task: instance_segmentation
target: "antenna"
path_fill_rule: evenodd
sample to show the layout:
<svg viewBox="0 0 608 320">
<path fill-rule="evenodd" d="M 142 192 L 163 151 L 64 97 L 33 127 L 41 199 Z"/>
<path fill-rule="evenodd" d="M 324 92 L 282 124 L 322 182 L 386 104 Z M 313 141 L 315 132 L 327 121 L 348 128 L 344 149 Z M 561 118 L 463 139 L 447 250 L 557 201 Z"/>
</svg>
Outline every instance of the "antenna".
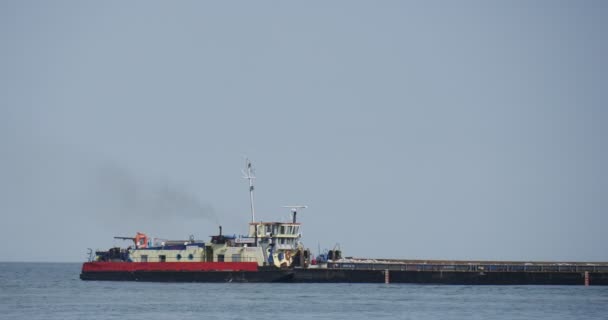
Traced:
<svg viewBox="0 0 608 320">
<path fill-rule="evenodd" d="M 255 222 L 254 198 L 254 188 L 253 179 L 255 179 L 254 172 L 252 165 L 249 159 L 245 158 L 246 163 L 246 167 L 243 171 L 242 169 L 243 177 L 243 178 L 249 180 L 249 184 L 250 200 L 251 210 L 252 222 Z"/>
<path fill-rule="evenodd" d="M 293 223 L 296 223 L 296 217 L 298 208 L 299 209 L 303 209 L 309 207 L 305 205 L 292 205 L 290 206 L 282 206 L 285 208 L 290 208 L 292 213 L 293 219 Z"/>
</svg>

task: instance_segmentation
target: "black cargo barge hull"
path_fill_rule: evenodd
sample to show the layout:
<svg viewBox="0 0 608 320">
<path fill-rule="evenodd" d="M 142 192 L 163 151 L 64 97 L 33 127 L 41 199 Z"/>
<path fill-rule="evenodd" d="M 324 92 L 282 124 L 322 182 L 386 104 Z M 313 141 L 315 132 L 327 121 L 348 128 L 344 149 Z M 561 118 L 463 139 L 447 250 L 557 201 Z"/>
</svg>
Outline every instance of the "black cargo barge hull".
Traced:
<svg viewBox="0 0 608 320">
<path fill-rule="evenodd" d="M 388 271 L 388 278 L 384 270 L 315 269 L 314 269 L 295 271 L 294 277 L 289 281 L 304 283 L 322 283 L 326 282 L 335 283 L 386 283 L 439 284 L 466 285 L 585 285 L 585 273 L 575 272 L 474 272 L 418 271 Z M 608 285 L 608 273 L 588 273 L 589 285 Z"/>
<path fill-rule="evenodd" d="M 469 272 L 423 271 L 388 271 L 388 277 L 385 270 L 320 269 L 293 269 L 291 270 L 235 271 L 203 271 L 199 272 L 185 271 L 147 271 L 125 272 L 83 272 L 80 276 L 81 280 L 114 281 L 180 282 L 273 282 L 296 283 L 386 283 L 437 284 L 466 285 L 585 285 L 585 272 Z M 608 273 L 588 273 L 589 285 L 608 285 Z"/>
</svg>

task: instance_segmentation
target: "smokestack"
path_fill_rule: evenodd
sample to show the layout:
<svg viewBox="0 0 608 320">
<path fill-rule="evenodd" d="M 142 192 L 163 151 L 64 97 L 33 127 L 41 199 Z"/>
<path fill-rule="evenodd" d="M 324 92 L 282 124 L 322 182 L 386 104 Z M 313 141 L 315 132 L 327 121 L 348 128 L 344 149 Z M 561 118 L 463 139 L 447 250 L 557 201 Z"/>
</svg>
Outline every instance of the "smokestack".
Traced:
<svg viewBox="0 0 608 320">
<path fill-rule="evenodd" d="M 219 229 L 219 236 L 223 235 L 222 234 L 222 227 L 220 224 Z"/>
<path fill-rule="evenodd" d="M 296 223 L 296 219 L 297 211 L 294 210 L 293 213 L 293 223 Z"/>
</svg>

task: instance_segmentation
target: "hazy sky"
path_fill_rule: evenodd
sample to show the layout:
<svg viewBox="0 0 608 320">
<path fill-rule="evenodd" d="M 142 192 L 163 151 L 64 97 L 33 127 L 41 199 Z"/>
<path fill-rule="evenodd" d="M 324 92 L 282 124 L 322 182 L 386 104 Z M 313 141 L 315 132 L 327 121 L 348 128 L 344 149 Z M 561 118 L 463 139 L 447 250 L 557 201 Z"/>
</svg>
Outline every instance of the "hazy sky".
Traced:
<svg viewBox="0 0 608 320">
<path fill-rule="evenodd" d="M 281 205 L 305 204 L 310 207 L 299 214 L 307 247 L 332 248 L 337 242 L 346 256 L 398 258 L 539 260 L 608 260 L 608 84 L 608 1 L 319 1 L 294 2 L 282 1 L 0 1 L 0 261 L 83 261 L 87 248 L 104 248 L 125 243 L 111 239 L 141 231 L 157 237 L 185 239 L 191 234 L 202 240 L 215 233 L 219 222 L 227 233 L 245 233 L 250 218 L 247 183 L 241 176 L 244 155 L 252 158 L 256 171 L 256 209 L 259 220 L 286 220 L 289 214 Z"/>
</svg>

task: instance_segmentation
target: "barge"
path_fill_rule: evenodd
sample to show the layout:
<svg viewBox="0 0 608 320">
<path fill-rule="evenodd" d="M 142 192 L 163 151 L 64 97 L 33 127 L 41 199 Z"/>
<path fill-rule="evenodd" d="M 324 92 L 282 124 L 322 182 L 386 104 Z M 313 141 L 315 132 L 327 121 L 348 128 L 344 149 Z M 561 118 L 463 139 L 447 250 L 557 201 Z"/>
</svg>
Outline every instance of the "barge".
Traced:
<svg viewBox="0 0 608 320">
<path fill-rule="evenodd" d="M 168 240 L 149 237 L 139 232 L 133 237 L 114 237 L 118 239 L 133 241 L 127 248 L 116 247 L 106 250 L 89 251 L 89 261 L 83 264 L 80 276 L 83 280 L 178 282 L 278 282 L 301 283 L 403 283 L 481 285 L 608 285 L 608 262 L 520 262 L 498 261 L 463 261 L 372 259 L 343 257 L 341 250 L 336 248 L 314 257 L 301 241 L 301 225 L 297 220 L 297 211 L 307 206 L 285 206 L 291 210 L 291 222 L 264 222 L 255 220 L 253 173 L 251 163 L 247 160 L 243 178 L 249 179 L 249 187 L 252 218 L 246 235 L 224 235 L 220 225 L 218 234 L 211 237 L 209 241 L 195 240 L 192 236 L 187 240 Z"/>
</svg>

